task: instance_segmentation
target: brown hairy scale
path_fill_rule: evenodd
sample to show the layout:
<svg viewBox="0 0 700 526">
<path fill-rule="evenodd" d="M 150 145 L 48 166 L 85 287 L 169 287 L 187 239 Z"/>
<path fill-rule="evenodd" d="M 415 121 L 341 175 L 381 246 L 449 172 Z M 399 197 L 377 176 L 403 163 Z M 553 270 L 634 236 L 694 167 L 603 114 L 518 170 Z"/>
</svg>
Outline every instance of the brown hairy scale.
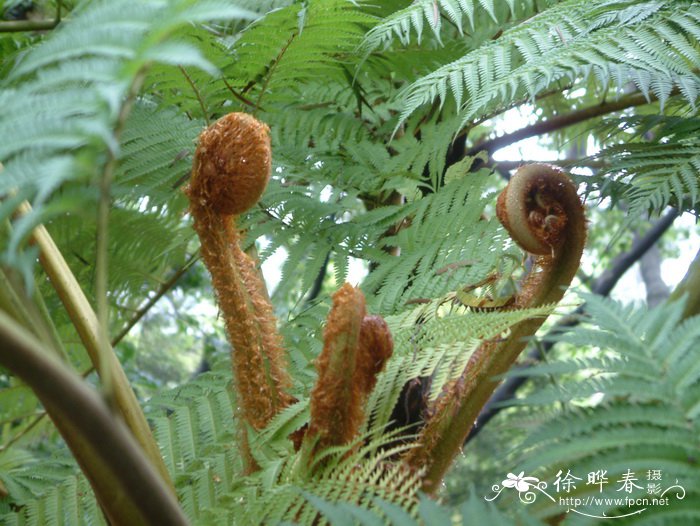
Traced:
<svg viewBox="0 0 700 526">
<path fill-rule="evenodd" d="M 311 395 L 311 420 L 306 436 L 318 447 L 347 444 L 356 438 L 365 416 L 364 405 L 376 382 L 377 375 L 383 368 L 393 351 L 393 340 L 386 323 L 380 316 L 366 315 L 364 294 L 347 283 L 333 295 L 333 304 L 324 334 L 324 348 L 316 363 L 319 377 Z M 297 435 L 292 437 L 295 442 L 300 439 Z"/>
<path fill-rule="evenodd" d="M 359 336 L 355 339 L 356 323 L 364 309 L 364 295 L 346 283 L 336 294 L 324 336 L 324 351 L 316 362 L 319 378 L 311 395 L 312 429 L 308 436 L 313 440 L 319 438 L 322 445 L 336 445 L 349 443 L 354 439 L 364 419 L 364 403 L 376 384 L 377 376 L 393 353 L 393 340 L 387 324 L 381 316 L 365 314 L 360 323 Z M 296 451 L 300 449 L 309 427 L 305 425 L 290 435 Z M 332 363 L 336 361 L 341 366 L 337 371 Z"/>
<path fill-rule="evenodd" d="M 195 219 L 194 226 L 200 237 L 202 257 L 212 276 L 212 283 L 233 350 L 231 356 L 239 394 L 240 409 L 245 419 L 256 429 L 261 429 L 283 408 L 291 403 L 292 397 L 283 391 L 291 384 L 286 371 L 286 363 L 271 308 L 265 307 L 266 299 L 255 285 L 254 274 L 256 270 L 254 264 L 238 245 L 238 235 L 232 216 L 222 216 L 192 204 L 191 209 Z"/>
<path fill-rule="evenodd" d="M 497 199 L 497 216 L 514 241 L 524 249 L 537 256 L 533 269 L 525 279 L 512 304 L 513 308 L 526 308 L 558 303 L 577 271 L 586 238 L 586 223 L 584 209 L 571 179 L 559 168 L 544 164 L 534 164 L 520 167 Z M 529 337 L 534 334 L 543 322 L 543 318 L 532 318 L 513 325 L 507 337 L 483 342 L 470 358 L 460 377 L 446 385 L 433 406 L 427 409 L 428 417 L 414 448 L 407 453 L 404 459 L 411 468 L 424 470 L 423 490 L 429 493 L 435 492 L 455 456 L 461 449 L 463 442 L 480 411 L 498 384 L 498 378 L 514 363 Z"/>
<path fill-rule="evenodd" d="M 531 167 L 527 166 L 520 169 L 521 177 L 513 179 L 499 196 L 497 202 L 497 216 L 514 240 L 530 253 L 538 255 L 551 255 L 562 242 L 568 220 L 566 212 L 561 203 L 566 201 L 565 194 L 571 190 L 572 183 L 559 168 L 547 165 L 538 165 L 540 171 L 535 173 Z"/>
</svg>

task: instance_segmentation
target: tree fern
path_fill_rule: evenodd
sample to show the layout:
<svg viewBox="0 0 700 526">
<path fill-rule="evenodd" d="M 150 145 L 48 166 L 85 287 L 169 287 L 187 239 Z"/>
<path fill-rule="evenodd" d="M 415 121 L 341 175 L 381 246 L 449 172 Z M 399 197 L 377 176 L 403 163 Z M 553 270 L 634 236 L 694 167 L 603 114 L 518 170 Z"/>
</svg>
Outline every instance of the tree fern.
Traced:
<svg viewBox="0 0 700 526">
<path fill-rule="evenodd" d="M 437 506 L 418 494 L 420 474 L 396 462 L 416 429 L 388 430 L 403 387 L 419 378 L 430 380 L 425 399 L 434 402 L 463 371 L 472 353 L 486 341 L 508 337 L 510 326 L 552 313 L 555 306 L 510 310 L 523 257 L 492 217 L 497 178 L 488 155 L 475 155 L 478 134 L 493 131 L 490 119 L 506 108 L 568 86 L 589 88 L 585 97 L 559 92 L 532 109 L 548 119 L 637 86 L 658 113 L 680 108 L 674 118 L 626 114 L 593 132 L 589 121 L 556 133 L 561 142 L 595 136 L 603 145 L 604 171 L 580 180 L 600 184 L 602 197 L 622 189 L 634 213 L 672 205 L 696 211 L 698 198 L 696 131 L 698 7 L 691 1 L 434 0 L 373 2 L 340 0 L 238 2 L 174 0 L 166 2 L 82 2 L 53 34 L 1 40 L 3 87 L 0 96 L 1 219 L 8 219 L 19 201 L 31 199 L 35 214 L 17 222 L 2 257 L 31 276 L 36 253 L 21 244 L 34 224 L 44 221 L 90 297 L 95 273 L 95 182 L 112 159 L 115 167 L 110 218 L 110 297 L 115 326 L 131 320 L 138 306 L 168 279 L 195 248 L 181 189 L 188 179 L 195 139 L 203 125 L 234 109 L 253 112 L 270 126 L 274 156 L 273 177 L 257 208 L 239 219 L 249 247 L 264 236 L 263 261 L 280 248 L 286 251 L 281 283 L 273 294 L 289 358 L 294 400 L 258 433 L 247 428 L 238 411 L 228 363 L 214 363 L 213 370 L 147 401 L 148 414 L 186 514 L 197 524 L 328 523 L 538 523 L 518 507 L 506 515 L 476 496 L 459 509 Z M 690 322 L 679 324 L 677 306 L 648 313 L 591 300 L 594 324 L 558 338 L 583 348 L 594 345 L 603 351 L 543 365 L 524 374 L 561 377 L 563 386 L 540 389 L 527 400 L 545 422 L 525 443 L 526 465 L 549 475 L 562 462 L 583 470 L 601 461 L 615 473 L 653 461 L 696 488 L 698 479 L 689 457 L 697 456 L 697 331 Z M 353 444 L 324 451 L 310 466 L 289 437 L 310 420 L 309 397 L 317 375 L 313 362 L 321 350 L 323 321 L 330 305 L 326 287 L 309 299 L 307 294 L 332 266 L 337 285 L 347 278 L 350 258 L 362 260 L 372 270 L 362 284 L 371 313 L 384 313 L 395 340 L 394 354 L 369 397 L 362 434 Z M 36 461 L 52 430 L 30 391 L 2 373 L 0 399 L 1 440 L 13 448 L 0 451 L 0 478 L 11 494 L 12 506 L 0 503 L 0 521 L 12 524 L 103 523 L 86 480 L 63 457 Z M 71 362 L 82 373 L 88 369 L 85 354 L 57 299 L 40 273 L 37 280 Z M 243 478 L 244 460 L 232 445 L 244 433 L 259 471 Z M 648 520 L 696 520 L 694 509 L 675 507 Z M 538 502 L 537 516 L 550 517 L 556 512 Z M 644 130 L 659 135 L 642 143 Z"/>
</svg>

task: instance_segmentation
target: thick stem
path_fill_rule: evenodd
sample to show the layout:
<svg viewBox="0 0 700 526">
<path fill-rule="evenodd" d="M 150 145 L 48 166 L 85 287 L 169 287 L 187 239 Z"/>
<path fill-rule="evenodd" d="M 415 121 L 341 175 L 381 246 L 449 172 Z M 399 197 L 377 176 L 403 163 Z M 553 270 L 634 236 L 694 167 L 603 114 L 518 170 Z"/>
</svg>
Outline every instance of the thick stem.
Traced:
<svg viewBox="0 0 700 526">
<path fill-rule="evenodd" d="M 11 32 L 42 31 L 54 29 L 61 21 L 62 4 L 62 0 L 58 0 L 56 3 L 56 14 L 54 20 L 22 20 L 0 21 L 0 33 Z"/>
<path fill-rule="evenodd" d="M 598 277 L 590 289 L 592 293 L 607 297 L 624 274 L 633 265 L 653 246 L 670 227 L 678 216 L 678 209 L 673 209 L 655 223 L 642 237 L 635 238 L 630 250 L 615 257 L 605 272 Z M 519 388 L 528 381 L 529 377 L 525 375 L 508 378 L 497 390 L 481 412 L 467 439 L 467 444 L 483 429 L 485 425 L 503 409 L 508 407 L 505 402 L 514 399 Z M 575 327 L 581 320 L 580 314 L 584 311 L 585 303 L 565 317 L 559 320 L 551 330 L 549 334 L 553 334 L 560 331 L 566 327 Z M 533 349 L 528 353 L 526 363 L 536 363 L 553 348 L 555 342 L 545 336 L 539 342 L 538 348 Z"/>
<path fill-rule="evenodd" d="M 151 525 L 187 525 L 188 521 L 178 504 L 174 494 L 153 467 L 127 429 L 109 409 L 102 399 L 54 355 L 42 349 L 40 343 L 14 323 L 4 312 L 0 312 L 0 362 L 30 386 L 48 412 L 93 487 L 96 496 L 110 523 L 116 525 L 136 524 Z"/>
<path fill-rule="evenodd" d="M 190 208 L 194 219 L 194 227 L 201 241 L 201 255 L 212 276 L 212 282 L 224 320 L 228 336 L 233 348 L 231 356 L 241 410 L 245 420 L 256 430 L 264 428 L 274 416 L 292 402 L 292 397 L 284 391 L 292 385 L 287 373 L 280 338 L 276 329 L 271 307 L 261 292 L 261 284 L 253 262 L 239 247 L 239 237 L 233 216 L 217 214 L 193 201 Z"/>
<path fill-rule="evenodd" d="M 557 168 L 547 165 L 529 165 L 518 170 L 498 200 L 498 216 L 516 242 L 529 251 L 538 255 L 536 267 L 529 275 L 515 301 L 515 308 L 526 308 L 558 303 L 578 269 L 586 237 L 584 210 L 571 180 Z M 535 333 L 545 320 L 540 318 L 523 321 L 514 326 L 505 341 L 486 341 L 472 356 L 460 378 L 449 385 L 439 399 L 414 448 L 407 453 L 405 460 L 414 469 L 424 468 L 423 491 L 434 493 L 463 443 L 480 411 L 500 382 L 495 376 L 503 374 L 515 361 L 527 342 L 527 338 Z"/>
<path fill-rule="evenodd" d="M 108 271 L 109 221 L 111 202 L 111 186 L 116 170 L 118 159 L 113 149 L 109 149 L 107 160 L 97 183 L 99 191 L 99 197 L 97 215 L 97 222 L 95 258 L 95 284 L 96 312 L 98 324 L 98 333 L 100 340 L 98 351 L 103 354 L 97 362 L 93 362 L 100 376 L 102 392 L 111 405 L 117 406 L 113 385 L 116 381 L 110 368 L 112 364 L 107 355 L 111 352 L 109 332 Z M 146 68 L 141 68 L 134 77 L 125 99 L 121 107 L 114 126 L 113 139 L 118 143 L 127 119 L 146 76 Z"/>
<path fill-rule="evenodd" d="M 97 317 L 81 288 L 51 236 L 43 225 L 38 225 L 31 234 L 32 241 L 40 250 L 39 260 L 64 306 L 93 364 L 99 373 L 106 369 L 110 372 L 112 379 L 113 395 L 117 409 L 153 464 L 174 493 L 174 487 L 156 442 L 134 392 L 116 355 L 109 345 L 101 351 L 102 345 Z M 19 214 L 28 214 L 31 210 L 30 205 L 25 202 L 18 209 Z M 99 367 L 101 360 L 107 360 L 109 363 L 107 368 Z"/>
</svg>

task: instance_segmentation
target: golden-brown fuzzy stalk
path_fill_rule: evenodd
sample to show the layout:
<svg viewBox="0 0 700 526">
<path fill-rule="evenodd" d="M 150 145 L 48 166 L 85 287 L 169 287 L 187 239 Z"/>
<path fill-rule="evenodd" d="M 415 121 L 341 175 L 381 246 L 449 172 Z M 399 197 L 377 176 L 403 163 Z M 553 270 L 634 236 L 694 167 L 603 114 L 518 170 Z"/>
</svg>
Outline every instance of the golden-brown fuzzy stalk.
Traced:
<svg viewBox="0 0 700 526">
<path fill-rule="evenodd" d="M 194 219 L 194 227 L 200 238 L 202 257 L 212 276 L 212 282 L 232 347 L 232 361 L 241 415 L 254 429 L 260 430 L 278 413 L 292 402 L 292 398 L 286 391 L 292 384 L 287 372 L 282 345 L 271 306 L 254 262 L 241 249 L 234 213 L 238 215 L 256 203 L 270 178 L 271 152 L 267 126 L 247 114 L 233 113 L 220 119 L 201 134 L 195 154 L 192 181 L 186 191 L 190 199 L 190 211 Z"/>
<path fill-rule="evenodd" d="M 393 340 L 385 321 L 379 316 L 366 315 L 365 300 L 361 291 L 346 283 L 333 295 L 333 303 L 324 334 L 324 348 L 317 361 L 318 380 L 311 394 L 311 420 L 304 439 L 308 449 L 347 444 L 354 440 L 364 419 L 364 403 L 376 383 L 376 378 L 393 352 Z"/>
<path fill-rule="evenodd" d="M 586 240 L 586 224 L 583 207 L 572 182 L 560 169 L 550 165 L 535 164 L 520 167 L 498 199 L 497 215 L 516 242 L 526 250 L 538 255 L 535 268 L 526 279 L 520 292 L 515 299 L 515 307 L 522 308 L 558 303 L 576 273 Z M 539 318 L 524 321 L 514 326 L 506 340 L 485 342 L 472 356 L 460 378 L 447 386 L 431 412 L 432 416 L 423 428 L 416 447 L 407 453 L 405 461 L 413 469 L 424 469 L 423 490 L 429 493 L 435 492 L 448 468 L 459 451 L 480 411 L 500 382 L 495 377 L 504 373 L 515 361 L 527 342 L 527 338 L 535 333 L 545 319 Z"/>
<path fill-rule="evenodd" d="M 365 300 L 361 291 L 346 283 L 333 295 L 333 303 L 324 333 L 324 347 L 316 363 L 318 378 L 315 386 L 311 393 L 310 409 L 311 413 L 309 428 L 304 441 L 313 441 L 316 447 L 320 448 L 348 443 L 354 438 L 361 423 L 363 415 L 358 386 L 354 380 L 356 369 L 362 322 L 365 316 Z"/>
</svg>

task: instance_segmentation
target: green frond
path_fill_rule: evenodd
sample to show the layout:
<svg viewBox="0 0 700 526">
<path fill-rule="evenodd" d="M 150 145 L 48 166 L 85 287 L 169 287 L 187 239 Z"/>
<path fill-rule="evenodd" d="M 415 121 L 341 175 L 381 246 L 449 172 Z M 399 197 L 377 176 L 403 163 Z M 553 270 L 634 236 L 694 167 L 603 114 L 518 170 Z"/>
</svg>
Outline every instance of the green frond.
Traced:
<svg viewBox="0 0 700 526">
<path fill-rule="evenodd" d="M 375 498 L 372 507 L 368 508 L 347 502 L 332 502 L 305 492 L 304 497 L 333 525 L 364 526 L 403 526 L 438 525 L 442 526 L 455 525 L 469 526 L 475 524 L 495 525 L 500 524 L 510 524 L 517 520 L 517 524 L 536 526 L 544 524 L 521 510 L 515 510 L 514 517 L 501 511 L 481 497 L 471 493 L 470 498 L 458 506 L 453 507 L 438 503 L 427 497 L 421 496 L 416 513 L 409 513 L 403 508 L 383 499 Z"/>
<path fill-rule="evenodd" d="M 272 11 L 244 31 L 231 49 L 234 59 L 223 70 L 231 85 L 244 91 L 248 97 L 261 98 L 263 107 L 268 99 L 283 96 L 286 101 L 290 97 L 287 86 L 313 79 L 342 79 L 346 77 L 346 66 L 353 50 L 359 45 L 367 26 L 373 23 L 375 18 L 361 11 L 356 3 L 345 0 L 331 0 L 322 2 L 312 2 L 307 5 L 297 3 Z"/>
<path fill-rule="evenodd" d="M 123 160 L 119 165 L 115 179 L 115 192 L 122 201 L 137 202 L 149 210 L 167 211 L 172 217 L 183 213 L 186 199 L 181 194 L 181 188 L 191 166 L 195 140 L 203 128 L 204 122 L 189 119 L 182 113 L 170 108 L 157 110 L 153 104 L 144 101 L 135 106 L 126 124 L 121 141 Z"/>
<path fill-rule="evenodd" d="M 381 429 L 388 424 L 402 388 L 405 384 L 414 379 L 424 377 L 430 377 L 429 399 L 434 400 L 442 391 L 444 386 L 461 375 L 471 355 L 483 341 L 495 338 L 506 333 L 509 328 L 523 320 L 540 316 L 546 316 L 552 312 L 553 306 L 546 306 L 536 309 L 506 310 L 487 312 L 475 312 L 469 308 L 449 306 L 455 295 L 448 295 L 386 319 L 394 338 L 394 354 L 380 376 L 367 404 L 368 422 L 372 429 Z"/>
<path fill-rule="evenodd" d="M 462 287 L 474 287 L 489 277 L 508 279 L 520 259 L 517 250 L 496 220 L 481 220 L 485 206 L 494 199 L 489 187 L 490 175 L 487 170 L 455 178 L 437 191 L 402 208 L 410 211 L 410 224 L 394 235 L 384 238 L 383 245 L 400 248 L 401 258 L 383 257 L 363 284 L 363 289 L 369 294 L 371 308 L 377 312 L 390 313 L 403 309 L 412 302 L 435 298 Z M 500 272 L 498 276 L 493 275 L 493 271 Z"/>
<path fill-rule="evenodd" d="M 539 389 L 524 400 L 523 404 L 554 404 L 577 399 L 580 407 L 553 410 L 522 444 L 518 455 L 523 469 L 553 480 L 555 473 L 564 466 L 579 475 L 605 468 L 611 481 L 617 480 L 628 468 L 641 473 L 654 469 L 665 470 L 664 485 L 671 485 L 675 479 L 686 489 L 685 502 L 697 502 L 700 477 L 692 461 L 700 452 L 700 422 L 697 409 L 700 405 L 699 370 L 700 329 L 695 318 L 680 323 L 683 305 L 678 302 L 648 310 L 620 304 L 591 295 L 585 295 L 590 324 L 595 328 L 578 327 L 556 337 L 559 341 L 576 344 L 580 349 L 595 345 L 592 357 L 577 361 L 557 362 L 534 367 L 531 373 L 546 376 L 555 373 L 558 383 Z M 671 521 L 676 515 L 694 523 L 698 515 L 682 501 L 667 507 L 650 507 L 645 513 L 645 521 Z M 610 516 L 621 515 L 638 508 L 618 508 L 613 502 L 595 510 Z M 574 494 L 579 498 L 599 489 L 582 483 Z M 617 335 L 612 341 L 601 338 L 591 341 L 589 337 L 597 333 Z M 553 510 L 543 501 L 537 508 L 543 516 Z M 604 352 L 613 359 L 602 360 L 595 357 Z"/>
<path fill-rule="evenodd" d="M 391 469 L 385 460 L 401 451 L 396 448 L 385 449 L 389 438 L 378 435 L 367 436 L 365 444 L 359 447 L 349 446 L 327 451 L 322 462 L 317 462 L 313 475 L 292 448 L 288 436 L 308 418 L 307 400 L 303 400 L 277 416 L 266 430 L 257 435 L 251 435 L 251 447 L 263 469 L 243 483 L 237 474 L 242 467 L 230 446 L 239 424 L 232 413 L 233 402 L 227 390 L 230 374 L 227 363 L 219 363 L 212 372 L 201 376 L 186 386 L 158 396 L 151 403 L 156 433 L 167 463 L 174 475 L 181 501 L 188 515 L 198 523 L 206 524 L 222 520 L 232 524 L 268 524 L 286 520 L 301 524 L 310 524 L 315 520 L 317 512 L 313 506 L 308 506 L 300 496 L 306 492 L 331 500 L 348 500 L 367 506 L 375 496 L 403 505 L 417 491 L 418 477 L 398 465 Z"/>
<path fill-rule="evenodd" d="M 0 478 L 12 496 L 13 507 L 0 508 L 0 521 L 3 525 L 22 526 L 38 526 L 71 524 L 80 525 L 87 524 L 101 525 L 105 524 L 102 513 L 96 503 L 91 487 L 83 475 L 78 473 L 78 468 L 74 461 L 66 455 L 59 454 L 39 460 L 35 455 L 25 454 L 20 450 L 11 450 L 0 453 Z"/>
<path fill-rule="evenodd" d="M 439 99 L 444 104 L 449 92 L 454 98 L 465 123 L 494 105 L 509 103 L 525 95 L 534 96 L 556 83 L 572 83 L 592 75 L 605 87 L 613 83 L 620 87 L 631 81 L 647 96 L 653 94 L 663 102 L 670 96 L 674 88 L 684 86 L 683 93 L 690 97 L 697 86 L 697 76 L 689 72 L 689 64 L 697 63 L 699 53 L 692 43 L 700 32 L 698 7 L 688 2 L 617 2 L 613 8 L 607 0 L 600 0 L 583 4 L 576 0 L 570 0 L 558 4 L 504 32 L 500 38 L 477 48 L 463 57 L 438 69 L 407 87 L 399 97 L 404 104 L 400 121 L 404 120 L 420 107 Z"/>
<path fill-rule="evenodd" d="M 408 472 L 401 465 L 388 462 L 409 445 L 392 445 L 397 433 L 386 433 L 385 428 L 401 387 L 407 381 L 418 376 L 432 375 L 435 392 L 462 371 L 471 350 L 483 339 L 495 337 L 523 319 L 548 313 L 551 308 L 524 311 L 474 312 L 462 307 L 461 312 L 439 306 L 449 300 L 443 298 L 387 320 L 395 335 L 396 349 L 385 373 L 381 375 L 368 405 L 370 428 L 357 443 L 327 450 L 308 467 L 299 453 L 293 451 L 289 435 L 308 421 L 308 393 L 313 381 L 313 375 L 307 376 L 305 389 L 298 392 L 299 401 L 282 412 L 259 434 L 248 432 L 251 449 L 262 470 L 242 483 L 236 474 L 242 467 L 229 446 L 240 426 L 232 410 L 235 404 L 229 393 L 230 371 L 225 361 L 187 385 L 155 397 L 149 404 L 158 439 L 168 466 L 173 472 L 181 499 L 188 515 L 203 523 L 225 520 L 237 524 L 259 524 L 293 520 L 298 524 L 314 523 L 321 503 L 351 503 L 370 513 L 386 509 L 377 503 L 377 498 L 415 514 L 419 474 Z M 415 326 L 415 319 L 424 319 L 420 326 Z M 416 354 L 415 341 L 420 343 L 420 351 Z"/>
<path fill-rule="evenodd" d="M 126 2 L 93 2 L 76 11 L 70 21 L 20 58 L 5 82 L 0 97 L 0 133 L 3 137 L 0 154 L 4 167 L 0 180 L 0 193 L 4 196 L 18 188 L 34 205 L 33 215 L 15 228 L 14 239 L 6 250 L 5 259 L 12 262 L 18 243 L 27 233 L 27 226 L 76 209 L 72 200 L 62 198 L 59 190 L 70 184 L 83 186 L 101 171 L 109 154 L 121 159 L 123 153 L 119 145 L 120 112 L 127 100 L 127 92 L 151 62 L 194 66 L 213 73 L 215 69 L 194 46 L 177 41 L 169 36 L 189 24 L 213 19 L 250 18 L 252 14 L 223 1 L 192 2 L 188 0 L 169 2 L 148 1 L 137 4 Z M 2 219 L 13 211 L 4 207 Z"/>
<path fill-rule="evenodd" d="M 698 202 L 700 198 L 700 144 L 695 138 L 665 143 L 635 143 L 609 147 L 599 154 L 600 158 L 610 162 L 610 169 L 605 172 L 624 185 L 624 196 L 629 204 L 631 215 L 636 216 L 651 213 L 659 213 L 670 204 L 680 209 L 697 212 Z"/>
<path fill-rule="evenodd" d="M 431 30 L 438 42 L 443 24 L 442 16 L 446 17 L 454 25 L 461 36 L 465 33 L 464 23 L 465 17 L 468 22 L 467 32 L 475 32 L 475 19 L 480 22 L 480 10 L 497 24 L 509 15 L 516 16 L 516 11 L 521 11 L 533 9 L 535 2 L 517 2 L 517 9 L 515 0 L 508 0 L 504 2 L 496 2 L 489 0 L 419 0 L 404 8 L 393 13 L 369 31 L 363 43 L 362 49 L 366 55 L 376 50 L 386 48 L 396 39 L 404 46 L 409 45 L 414 34 L 417 42 L 421 42 L 424 31 Z"/>
<path fill-rule="evenodd" d="M 349 86 L 333 85 L 331 88 L 319 89 L 308 89 L 300 93 L 299 105 L 287 107 L 284 111 L 268 120 L 273 123 L 272 136 L 275 144 L 286 145 L 298 145 L 307 143 L 313 139 L 315 149 L 322 151 L 328 151 L 339 148 L 343 145 L 349 146 L 359 145 L 369 138 L 367 128 L 352 113 L 342 110 L 346 107 L 351 106 L 351 101 L 354 95 Z M 311 109 L 299 109 L 306 103 Z M 281 154 L 286 158 L 283 150 Z"/>
</svg>

